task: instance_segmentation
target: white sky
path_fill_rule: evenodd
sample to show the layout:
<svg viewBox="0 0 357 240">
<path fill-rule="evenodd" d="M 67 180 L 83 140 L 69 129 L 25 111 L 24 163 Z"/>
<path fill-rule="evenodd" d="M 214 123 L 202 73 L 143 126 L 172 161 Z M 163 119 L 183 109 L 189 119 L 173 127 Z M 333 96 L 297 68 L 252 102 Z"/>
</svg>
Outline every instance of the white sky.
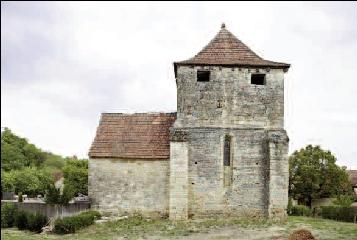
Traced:
<svg viewBox="0 0 357 240">
<path fill-rule="evenodd" d="M 94 136 L 101 112 L 142 111 L 176 111 L 176 89 L 172 62 L 191 58 L 208 43 L 220 29 L 221 22 L 225 22 L 228 29 L 263 58 L 271 60 L 291 63 L 292 67 L 286 76 L 286 126 L 290 139 L 290 152 L 310 144 L 318 144 L 334 153 L 338 159 L 338 163 L 357 170 L 357 2 L 310 3 L 202 2 L 164 3 L 160 2 L 142 3 L 96 2 L 56 3 L 1 2 L 1 127 L 6 126 L 43 149 L 59 154 L 87 157 L 87 153 Z"/>
</svg>

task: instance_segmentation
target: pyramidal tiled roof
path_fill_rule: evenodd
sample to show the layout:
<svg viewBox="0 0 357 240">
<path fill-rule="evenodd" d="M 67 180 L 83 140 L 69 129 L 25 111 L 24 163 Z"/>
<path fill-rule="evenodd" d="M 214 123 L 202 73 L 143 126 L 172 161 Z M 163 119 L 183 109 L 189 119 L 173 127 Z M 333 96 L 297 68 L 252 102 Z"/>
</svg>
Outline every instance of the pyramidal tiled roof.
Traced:
<svg viewBox="0 0 357 240">
<path fill-rule="evenodd" d="M 222 24 L 221 30 L 217 34 L 199 53 L 192 58 L 187 60 L 173 63 L 176 65 L 221 65 L 248 66 L 284 68 L 289 68 L 290 64 L 275 62 L 263 59 L 255 53 L 246 45 L 242 42 L 229 31 L 226 29 L 225 24 Z"/>
</svg>

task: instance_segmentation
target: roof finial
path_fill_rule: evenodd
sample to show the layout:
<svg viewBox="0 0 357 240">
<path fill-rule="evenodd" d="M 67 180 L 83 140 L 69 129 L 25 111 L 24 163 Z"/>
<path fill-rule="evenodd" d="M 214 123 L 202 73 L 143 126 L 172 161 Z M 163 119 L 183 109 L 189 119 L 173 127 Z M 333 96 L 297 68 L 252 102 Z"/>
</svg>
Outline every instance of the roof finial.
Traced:
<svg viewBox="0 0 357 240">
<path fill-rule="evenodd" d="M 221 29 L 225 29 L 226 25 L 225 27 L 225 23 L 222 23 L 221 28 Z"/>
</svg>

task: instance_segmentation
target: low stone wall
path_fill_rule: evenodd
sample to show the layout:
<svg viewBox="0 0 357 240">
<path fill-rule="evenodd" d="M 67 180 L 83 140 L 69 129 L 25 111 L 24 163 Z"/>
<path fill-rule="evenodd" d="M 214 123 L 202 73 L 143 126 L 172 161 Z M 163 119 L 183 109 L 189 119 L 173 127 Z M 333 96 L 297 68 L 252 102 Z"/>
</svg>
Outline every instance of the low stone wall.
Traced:
<svg viewBox="0 0 357 240">
<path fill-rule="evenodd" d="M 85 211 L 90 209 L 90 202 L 83 202 L 71 203 L 67 205 L 52 204 L 48 204 L 39 202 L 25 202 L 5 201 L 1 201 L 1 205 L 2 205 L 7 202 L 11 202 L 11 203 L 15 204 L 18 210 L 22 210 L 28 212 L 34 213 L 38 212 L 48 217 L 49 218 L 55 218 L 69 216 L 78 214 L 80 212 Z"/>
<path fill-rule="evenodd" d="M 317 208 L 317 207 L 333 205 L 333 201 L 337 200 L 335 199 L 337 198 L 321 198 L 319 199 L 313 199 L 311 203 L 311 209 Z"/>
</svg>

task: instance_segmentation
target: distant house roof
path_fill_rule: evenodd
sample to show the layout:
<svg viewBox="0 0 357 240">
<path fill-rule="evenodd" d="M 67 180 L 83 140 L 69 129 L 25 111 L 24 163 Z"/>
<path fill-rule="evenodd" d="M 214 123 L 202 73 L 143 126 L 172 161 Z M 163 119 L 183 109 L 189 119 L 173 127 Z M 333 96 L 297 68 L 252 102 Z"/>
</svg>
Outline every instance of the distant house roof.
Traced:
<svg viewBox="0 0 357 240">
<path fill-rule="evenodd" d="M 348 173 L 353 186 L 356 186 L 357 188 L 357 170 L 347 170 Z"/>
<path fill-rule="evenodd" d="M 226 29 L 223 23 L 221 29 L 218 33 L 198 54 L 191 58 L 187 60 L 183 61 L 175 62 L 174 65 L 221 65 L 244 66 L 261 67 L 284 68 L 289 68 L 290 64 L 285 63 L 275 62 L 263 59 L 254 52 L 246 45 L 242 42 L 229 31 Z"/>
<path fill-rule="evenodd" d="M 89 152 L 89 157 L 94 158 L 126 158 L 149 159 L 168 159 L 170 155 L 169 142 L 169 129 L 173 124 L 176 118 L 176 113 L 137 113 L 133 114 L 111 113 L 103 113 L 97 130 L 96 135 Z"/>
</svg>

